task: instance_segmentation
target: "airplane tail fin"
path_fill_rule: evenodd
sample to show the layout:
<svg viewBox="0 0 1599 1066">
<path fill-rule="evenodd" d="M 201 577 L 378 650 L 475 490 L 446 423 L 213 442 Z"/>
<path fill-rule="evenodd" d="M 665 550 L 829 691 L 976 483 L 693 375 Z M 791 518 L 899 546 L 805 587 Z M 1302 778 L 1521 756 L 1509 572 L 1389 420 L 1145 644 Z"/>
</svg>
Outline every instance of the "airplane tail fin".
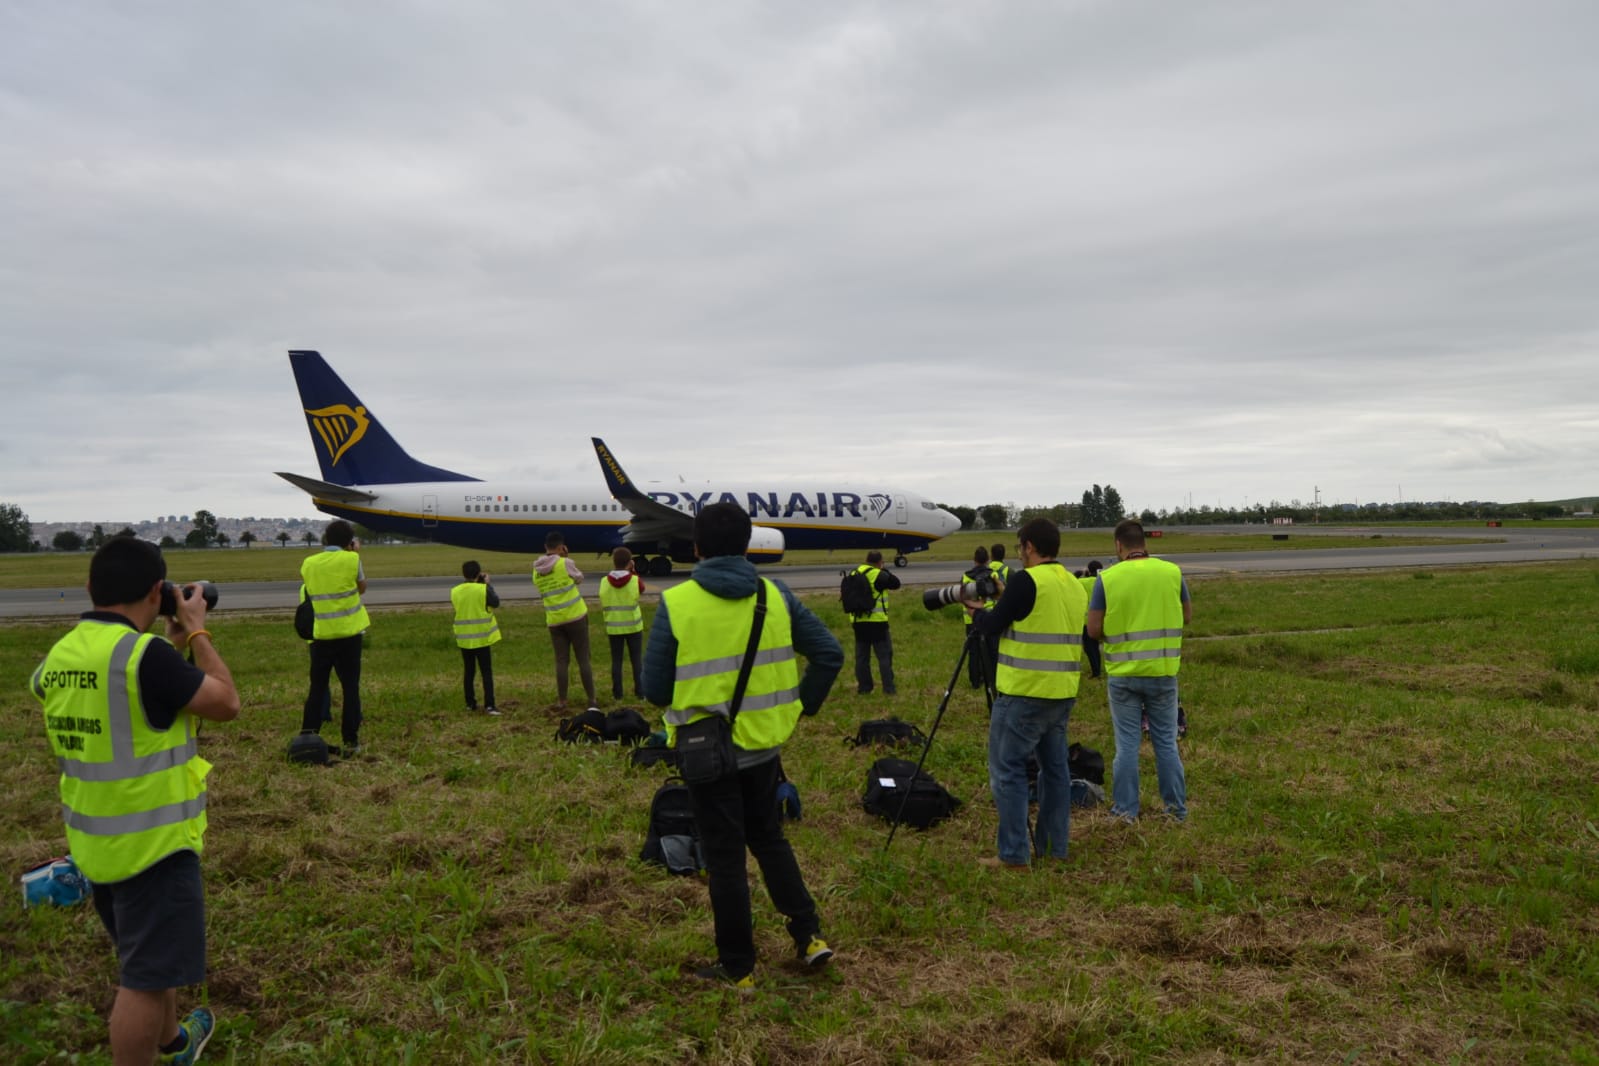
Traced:
<svg viewBox="0 0 1599 1066">
<path fill-rule="evenodd" d="M 306 420 L 324 480 L 337 485 L 369 485 L 410 482 L 477 481 L 472 477 L 416 461 L 395 441 L 316 350 L 290 350 L 289 355 Z"/>
</svg>

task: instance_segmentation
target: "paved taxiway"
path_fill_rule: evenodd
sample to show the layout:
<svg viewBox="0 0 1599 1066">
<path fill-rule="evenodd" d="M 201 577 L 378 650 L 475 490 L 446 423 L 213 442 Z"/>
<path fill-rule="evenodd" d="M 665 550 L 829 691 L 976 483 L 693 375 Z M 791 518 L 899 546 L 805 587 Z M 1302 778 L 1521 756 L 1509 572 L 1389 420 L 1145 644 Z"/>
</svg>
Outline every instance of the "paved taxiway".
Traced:
<svg viewBox="0 0 1599 1066">
<path fill-rule="evenodd" d="M 1150 541 L 1155 553 L 1180 565 L 1186 573 L 1197 577 L 1234 573 L 1278 573 L 1486 565 L 1599 558 L 1599 528 L 1551 527 L 1530 529 L 1434 528 L 1294 528 L 1287 532 L 1296 540 L 1315 536 L 1426 537 L 1502 537 L 1501 541 L 1404 547 L 1316 548 L 1183 554 L 1161 552 L 1159 541 Z M 36 618 L 79 614 L 90 606 L 84 588 L 80 587 L 0 591 L 0 618 Z M 370 579 L 364 601 L 369 605 L 447 604 L 449 590 L 459 580 L 450 576 Z M 294 605 L 298 581 L 231 583 L 222 588 L 218 611 L 286 611 Z M 767 567 L 763 572 L 782 580 L 798 592 L 836 589 L 840 571 L 858 560 L 841 555 L 835 564 Z M 907 585 L 928 587 L 955 583 L 965 566 L 959 563 L 922 561 L 913 556 L 910 566 L 896 571 Z M 504 603 L 536 600 L 530 577 L 502 574 L 494 586 Z M 596 597 L 607 559 L 575 559 L 589 574 L 584 583 L 585 594 Z M 656 593 L 686 578 L 691 568 L 681 566 L 671 578 L 646 578 L 647 588 Z M 1191 532 L 1263 532 L 1258 527 L 1197 527 Z M 1076 569 L 1088 560 L 1067 555 L 1062 561 Z M 1108 531 L 1102 561 L 1113 559 Z"/>
</svg>

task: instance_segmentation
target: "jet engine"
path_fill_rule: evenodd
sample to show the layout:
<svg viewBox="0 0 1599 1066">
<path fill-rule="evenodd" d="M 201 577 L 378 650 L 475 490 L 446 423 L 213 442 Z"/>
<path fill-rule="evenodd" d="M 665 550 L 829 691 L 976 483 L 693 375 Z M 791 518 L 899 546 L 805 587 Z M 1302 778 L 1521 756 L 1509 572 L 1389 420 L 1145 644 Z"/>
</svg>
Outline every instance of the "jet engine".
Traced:
<svg viewBox="0 0 1599 1066">
<path fill-rule="evenodd" d="M 785 549 L 785 541 L 782 532 L 777 529 L 756 525 L 752 529 L 747 556 L 753 563 L 776 563 L 782 560 Z"/>
</svg>

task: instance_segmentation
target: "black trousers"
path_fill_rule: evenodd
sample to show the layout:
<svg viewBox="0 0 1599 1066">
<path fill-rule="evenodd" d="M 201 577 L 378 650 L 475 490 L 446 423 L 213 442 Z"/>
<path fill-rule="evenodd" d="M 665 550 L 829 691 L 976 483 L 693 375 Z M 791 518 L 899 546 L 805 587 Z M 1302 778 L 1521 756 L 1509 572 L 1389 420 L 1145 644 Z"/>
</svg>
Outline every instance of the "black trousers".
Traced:
<svg viewBox="0 0 1599 1066">
<path fill-rule="evenodd" d="M 362 635 L 356 635 L 330 640 L 314 640 L 310 646 L 310 687 L 303 709 L 301 730 L 307 732 L 319 732 L 323 719 L 323 712 L 329 701 L 330 675 L 336 673 L 340 682 L 342 697 L 342 740 L 347 747 L 359 744 L 359 730 L 363 719 L 359 687 L 361 671 Z"/>
<path fill-rule="evenodd" d="M 853 627 L 855 642 L 854 665 L 858 691 L 863 694 L 872 691 L 871 658 L 875 655 L 884 691 L 891 694 L 896 691 L 893 667 L 893 653 L 889 622 L 854 622 Z"/>
<path fill-rule="evenodd" d="M 775 798 L 781 761 L 775 757 L 711 783 L 689 786 L 694 815 L 701 837 L 707 867 L 718 960 L 736 978 L 752 972 L 756 959 L 745 849 L 756 858 L 765 887 L 777 910 L 787 917 L 786 928 L 798 948 L 804 948 L 821 928 L 813 899 L 808 892 L 790 844 L 784 836 Z"/>
<path fill-rule="evenodd" d="M 642 699 L 641 666 L 644 633 L 640 632 L 608 636 L 611 660 L 611 678 L 613 699 L 620 700 L 624 698 L 622 661 L 624 651 L 630 663 L 634 696 Z"/>
<path fill-rule="evenodd" d="M 1082 644 L 1084 655 L 1090 667 L 1091 677 L 1099 677 L 1102 673 L 1102 662 L 1100 644 L 1098 640 L 1088 636 L 1085 628 L 1082 638 Z"/>
<path fill-rule="evenodd" d="M 494 686 L 492 660 L 492 644 L 480 647 L 470 648 L 460 648 L 463 663 L 465 703 L 468 709 L 477 710 L 474 688 L 475 672 L 480 671 L 482 676 L 485 708 L 495 707 Z"/>
</svg>

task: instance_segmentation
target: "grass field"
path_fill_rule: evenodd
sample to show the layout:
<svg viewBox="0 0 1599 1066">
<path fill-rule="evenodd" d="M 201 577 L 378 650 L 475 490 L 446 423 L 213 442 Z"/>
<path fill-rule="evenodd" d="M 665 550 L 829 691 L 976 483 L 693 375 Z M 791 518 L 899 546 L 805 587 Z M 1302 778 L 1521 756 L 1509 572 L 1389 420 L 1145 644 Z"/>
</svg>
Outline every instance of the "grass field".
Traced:
<svg viewBox="0 0 1599 1066">
<path fill-rule="evenodd" d="M 1097 811 L 1075 814 L 1070 861 L 1018 876 L 979 868 L 996 828 L 984 774 L 985 708 L 964 683 L 954 691 L 927 765 L 966 805 L 953 820 L 925 833 L 901 832 L 885 855 L 886 827 L 857 808 L 871 754 L 840 743 L 864 719 L 892 711 L 930 729 L 963 634 L 957 612 L 924 613 L 912 591 L 892 597 L 899 696 L 858 697 L 846 671 L 819 717 L 803 720 L 783 759 L 806 807 L 790 835 L 839 958 L 820 976 L 796 970 L 779 920 L 757 887 L 758 989 L 746 997 L 683 977 L 684 966 L 709 961 L 710 917 L 703 882 L 671 877 L 636 861 L 659 771 L 630 769 L 622 750 L 556 744 L 548 643 L 538 611 L 518 604 L 499 612 L 508 638 L 495 649 L 503 720 L 465 714 L 447 614 L 437 609 L 377 612 L 366 662 L 364 756 L 323 770 L 286 766 L 282 747 L 297 727 L 307 658 L 284 617 L 221 617 L 213 628 L 245 697 L 239 722 L 206 728 L 201 750 L 214 764 L 207 856 L 211 978 L 205 994 L 221 1020 L 206 1061 L 252 1063 L 1033 1063 L 1599 1063 L 1599 581 L 1599 564 L 1197 581 L 1182 678 L 1191 820 L 1122 826 Z M 5 1062 L 106 1062 L 104 1017 L 116 972 L 110 946 L 90 909 L 22 911 L 15 888 L 0 910 L 0 1044 Z M 5 626 L 0 858 L 12 874 L 63 849 L 53 766 L 25 680 L 64 623 Z M 1084 682 L 1071 737 L 1113 756 L 1102 682 Z M 809 600 L 836 634 L 848 631 L 830 596 Z M 1146 811 L 1155 785 L 1147 747 L 1143 764 Z"/>
<path fill-rule="evenodd" d="M 302 544 L 285 548 L 260 546 L 248 549 L 172 549 L 164 551 L 173 580 L 254 581 L 299 580 L 299 567 L 308 550 Z M 477 552 L 436 544 L 372 545 L 363 549 L 363 560 L 370 577 L 409 577 L 457 573 L 462 560 L 475 557 L 490 574 L 528 576 L 533 557 L 525 554 Z M 1372 534 L 1292 536 L 1286 541 L 1274 541 L 1270 534 L 1211 534 L 1173 533 L 1160 538 L 1159 553 L 1386 547 L 1471 542 L 1457 537 L 1400 537 Z M 81 587 L 86 579 L 89 553 L 46 552 L 26 554 L 0 554 L 0 588 Z M 1013 551 L 1014 533 L 1000 531 L 958 533 L 934 543 L 928 551 L 912 555 L 911 577 L 917 561 L 969 561 L 976 546 L 1002 542 Z M 1101 530 L 1063 532 L 1060 557 L 1078 567 L 1088 558 L 1114 559 L 1110 533 Z M 860 561 L 863 552 L 800 551 L 786 553 L 784 565 L 853 565 Z M 573 556 L 586 573 L 597 573 L 611 566 L 607 555 Z"/>
</svg>

